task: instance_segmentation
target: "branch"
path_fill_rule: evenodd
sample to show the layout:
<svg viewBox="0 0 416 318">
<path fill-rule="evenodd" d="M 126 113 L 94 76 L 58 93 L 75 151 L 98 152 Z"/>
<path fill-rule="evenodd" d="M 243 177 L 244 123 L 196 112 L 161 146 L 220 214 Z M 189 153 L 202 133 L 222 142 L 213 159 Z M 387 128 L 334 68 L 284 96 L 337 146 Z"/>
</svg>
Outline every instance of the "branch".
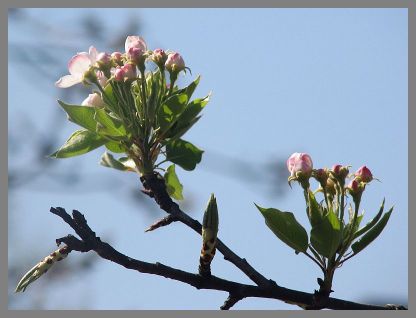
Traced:
<svg viewBox="0 0 416 318">
<path fill-rule="evenodd" d="M 162 209 L 175 217 L 175 221 L 179 221 L 192 229 L 201 235 L 202 225 L 196 220 L 192 218 L 181 210 L 177 204 L 173 202 L 166 190 L 164 179 L 159 174 L 155 173 L 149 176 L 144 176 L 140 178 L 145 189 L 143 192 L 153 198 Z M 233 264 L 251 279 L 255 283 L 259 286 L 266 287 L 264 288 L 278 286 L 274 281 L 268 279 L 254 269 L 245 259 L 240 257 L 229 248 L 218 238 L 216 247 L 218 251 L 222 253 L 225 259 Z"/>
<path fill-rule="evenodd" d="M 223 279 L 215 276 L 205 277 L 177 269 L 158 263 L 150 263 L 131 258 L 121 253 L 105 242 L 101 241 L 88 225 L 84 216 L 78 210 L 73 210 L 72 217 L 62 208 L 51 208 L 50 211 L 54 214 L 60 216 L 79 236 L 81 240 L 71 235 L 60 238 L 56 240 L 58 245 L 62 243 L 66 244 L 69 250 L 76 251 L 85 252 L 93 250 L 100 256 L 105 259 L 109 260 L 126 268 L 141 272 L 165 277 L 188 284 L 198 289 L 208 289 L 228 292 L 230 296 L 221 308 L 227 310 L 240 300 L 249 297 L 268 298 L 281 300 L 288 303 L 295 304 L 303 308 L 311 308 L 314 304 L 314 294 L 307 293 L 289 289 L 275 285 L 267 287 L 243 284 L 236 282 Z M 380 306 L 361 304 L 333 298 L 329 298 L 325 308 L 333 309 L 370 310 L 403 309 L 402 307 L 394 305 Z"/>
</svg>

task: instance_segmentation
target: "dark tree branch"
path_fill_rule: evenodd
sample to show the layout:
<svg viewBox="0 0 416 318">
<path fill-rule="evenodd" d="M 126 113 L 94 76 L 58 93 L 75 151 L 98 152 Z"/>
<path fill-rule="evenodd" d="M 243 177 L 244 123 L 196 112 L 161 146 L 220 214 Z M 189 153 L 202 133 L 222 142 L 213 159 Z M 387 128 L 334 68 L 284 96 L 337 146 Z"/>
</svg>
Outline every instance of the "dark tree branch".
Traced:
<svg viewBox="0 0 416 318">
<path fill-rule="evenodd" d="M 164 179 L 156 172 L 149 176 L 144 176 L 140 178 L 145 189 L 143 192 L 154 198 L 161 209 L 174 216 L 176 220 L 188 226 L 201 235 L 202 226 L 199 222 L 182 211 L 176 203 L 172 201 L 166 190 Z M 259 286 L 268 287 L 277 286 L 276 282 L 269 280 L 257 271 L 243 258 L 241 258 L 230 249 L 219 239 L 217 239 L 217 250 L 223 254 L 224 259 L 232 263 L 251 279 L 255 283 Z"/>
<path fill-rule="evenodd" d="M 243 297 L 239 295 L 236 295 L 230 294 L 224 303 L 220 308 L 222 310 L 228 310 L 232 307 L 239 301 L 243 299 Z"/>
<path fill-rule="evenodd" d="M 69 250 L 84 252 L 93 250 L 100 256 L 105 259 L 109 260 L 127 268 L 141 272 L 165 277 L 188 284 L 198 289 L 208 289 L 228 292 L 230 296 L 221 308 L 224 309 L 229 309 L 238 301 L 247 297 L 253 297 L 277 299 L 288 303 L 297 305 L 303 308 L 314 306 L 314 294 L 293 290 L 278 286 L 274 284 L 267 287 L 241 284 L 214 276 L 206 277 L 176 269 L 159 263 L 149 263 L 134 259 L 123 254 L 114 249 L 111 245 L 102 241 L 88 225 L 86 220 L 80 212 L 73 210 L 72 217 L 62 208 L 51 208 L 51 212 L 60 217 L 78 234 L 81 240 L 71 235 L 57 239 L 58 245 L 62 243 L 66 244 Z M 332 309 L 367 310 L 403 309 L 401 306 L 389 305 L 385 307 L 351 302 L 334 298 L 329 298 L 325 308 Z"/>
</svg>

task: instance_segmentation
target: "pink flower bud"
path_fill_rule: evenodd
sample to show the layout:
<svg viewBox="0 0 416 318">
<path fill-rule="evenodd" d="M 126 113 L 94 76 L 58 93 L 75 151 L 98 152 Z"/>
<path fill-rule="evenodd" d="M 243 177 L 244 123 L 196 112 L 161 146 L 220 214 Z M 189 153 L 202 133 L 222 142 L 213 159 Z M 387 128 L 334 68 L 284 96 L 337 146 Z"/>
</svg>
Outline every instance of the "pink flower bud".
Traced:
<svg viewBox="0 0 416 318">
<path fill-rule="evenodd" d="M 168 71 L 171 72 L 177 73 L 185 69 L 185 63 L 181 55 L 180 54 L 175 52 L 176 53 L 171 53 L 169 54 L 165 63 L 165 66 Z"/>
<path fill-rule="evenodd" d="M 164 50 L 162 49 L 155 49 L 152 54 L 151 56 L 151 60 L 160 67 L 162 66 L 163 67 L 167 59 L 167 56 Z"/>
<path fill-rule="evenodd" d="M 142 65 L 144 62 L 146 58 L 146 57 L 144 53 L 146 52 L 142 50 L 142 49 L 134 47 L 132 47 L 128 50 L 127 55 L 128 60 L 132 62 L 137 65 Z"/>
<path fill-rule="evenodd" d="M 371 172 L 366 166 L 362 166 L 354 174 L 356 178 L 363 182 L 368 183 L 373 180 L 373 176 Z"/>
<path fill-rule="evenodd" d="M 347 187 L 348 188 L 354 193 L 357 193 L 359 190 L 359 182 L 355 179 L 353 179 L 353 181 L 352 179 Z"/>
<path fill-rule="evenodd" d="M 136 48 L 140 49 L 144 52 L 147 51 L 147 46 L 145 41 L 142 37 L 138 36 L 129 36 L 126 38 L 125 45 L 125 50 L 126 54 L 128 52 L 130 48 Z"/>
<path fill-rule="evenodd" d="M 323 169 L 322 168 L 314 170 L 312 174 L 315 179 L 320 183 L 322 187 L 325 187 L 327 182 L 328 176 L 328 174 L 327 169 Z"/>
<path fill-rule="evenodd" d="M 343 184 L 345 184 L 345 179 L 348 175 L 349 171 L 349 167 L 348 166 L 344 166 L 337 164 L 338 165 L 334 165 L 331 170 L 332 170 L 332 176 L 336 178 L 337 180 Z"/>
<path fill-rule="evenodd" d="M 362 193 L 364 192 L 365 188 L 365 183 L 361 182 L 360 181 L 360 180 L 356 178 L 352 180 L 351 180 L 346 189 L 350 194 L 353 197 L 354 201 L 358 201 L 358 203 L 361 199 Z"/>
<path fill-rule="evenodd" d="M 335 164 L 332 168 L 332 170 L 337 176 L 340 172 L 342 167 L 342 165 L 338 164 L 336 166 Z"/>
<path fill-rule="evenodd" d="M 105 87 L 107 84 L 108 80 L 107 78 L 102 71 L 97 71 L 96 73 L 97 79 L 99 83 L 102 87 Z"/>
<path fill-rule="evenodd" d="M 118 52 L 113 52 L 111 55 L 112 60 L 117 64 L 120 65 L 122 64 L 122 53 Z"/>
<path fill-rule="evenodd" d="M 114 77 L 115 81 L 124 81 L 125 73 L 124 69 L 120 68 L 122 67 L 117 67 L 114 72 Z"/>
<path fill-rule="evenodd" d="M 94 94 L 89 94 L 89 95 L 82 103 L 83 106 L 98 107 L 104 107 L 105 105 L 105 104 L 100 95 L 96 93 L 92 93 Z"/>
<path fill-rule="evenodd" d="M 289 158 L 287 161 L 287 167 L 292 176 L 294 176 L 299 172 L 305 175 L 310 176 L 312 172 L 313 165 L 311 157 L 308 154 L 304 153 L 293 153 Z"/>
<path fill-rule="evenodd" d="M 99 66 L 103 66 L 106 67 L 110 66 L 111 62 L 111 57 L 108 53 L 102 52 L 97 55 L 97 63 Z"/>
<path fill-rule="evenodd" d="M 128 63 L 121 67 L 121 68 L 124 72 L 124 76 L 128 79 L 133 79 L 137 78 L 136 66 L 134 64 Z"/>
</svg>

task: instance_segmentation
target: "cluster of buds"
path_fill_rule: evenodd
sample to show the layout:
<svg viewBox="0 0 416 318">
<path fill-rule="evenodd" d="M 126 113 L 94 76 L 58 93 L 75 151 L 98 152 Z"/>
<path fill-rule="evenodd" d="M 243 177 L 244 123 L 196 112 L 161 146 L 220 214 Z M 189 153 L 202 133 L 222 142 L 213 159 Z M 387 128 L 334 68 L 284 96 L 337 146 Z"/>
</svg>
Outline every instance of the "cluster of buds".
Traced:
<svg viewBox="0 0 416 318">
<path fill-rule="evenodd" d="M 346 180 L 349 176 L 349 170 L 350 166 L 337 164 L 330 169 L 326 168 L 313 169 L 313 164 L 310 155 L 303 153 L 294 153 L 287 159 L 287 167 L 290 173 L 288 180 L 290 184 L 291 181 L 298 181 L 305 190 L 309 188 L 309 179 L 312 177 L 319 182 L 320 186 L 319 190 L 324 192 L 332 199 L 337 193 L 342 194 L 346 192 L 350 194 L 354 200 L 359 201 L 366 185 L 370 182 L 375 179 L 369 169 L 365 166 L 360 167 L 352 176 L 353 178 L 346 187 Z"/>
<path fill-rule="evenodd" d="M 361 166 L 353 175 L 353 178 L 348 185 L 346 189 L 353 198 L 354 200 L 358 202 L 361 198 L 361 196 L 364 190 L 365 190 L 365 186 L 374 179 L 372 174 L 370 170 L 365 166 Z"/>
<path fill-rule="evenodd" d="M 82 52 L 78 53 L 70 59 L 68 65 L 69 75 L 62 76 L 55 84 L 57 87 L 66 88 L 82 82 L 85 85 L 96 84 L 102 90 L 108 83 L 108 81 L 112 79 L 117 82 L 132 81 L 138 78 L 138 74 L 144 75 L 146 61 L 151 61 L 157 65 L 161 72 L 168 71 L 170 75 L 171 82 L 170 86 L 173 86 L 178 74 L 187 68 L 181 55 L 176 52 L 166 52 L 162 49 L 149 50 L 145 41 L 141 36 L 127 36 L 125 43 L 125 53 L 118 52 L 114 52 L 110 54 L 106 52 L 98 52 L 96 48 L 91 46 L 88 52 Z M 102 107 L 102 101 L 91 98 L 82 105 Z"/>
<path fill-rule="evenodd" d="M 218 210 L 215 196 L 212 193 L 204 213 L 203 219 L 202 230 L 202 237 L 203 243 L 200 255 L 200 259 L 199 274 L 202 276 L 210 276 L 211 274 L 210 265 L 215 255 L 217 239 L 218 227 Z"/>
<path fill-rule="evenodd" d="M 19 282 L 14 292 L 24 292 L 28 286 L 30 284 L 39 278 L 44 274 L 57 262 L 67 257 L 70 251 L 68 247 L 66 246 L 53 252 L 42 260 L 42 261 L 37 264 L 25 274 Z"/>
</svg>

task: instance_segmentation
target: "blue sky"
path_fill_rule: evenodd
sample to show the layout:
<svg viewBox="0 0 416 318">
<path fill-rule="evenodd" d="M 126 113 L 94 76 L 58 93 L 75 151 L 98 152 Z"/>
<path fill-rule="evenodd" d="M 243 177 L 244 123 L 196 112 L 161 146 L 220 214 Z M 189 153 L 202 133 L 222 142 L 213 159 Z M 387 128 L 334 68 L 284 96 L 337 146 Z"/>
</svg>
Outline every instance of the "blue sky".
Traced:
<svg viewBox="0 0 416 318">
<path fill-rule="evenodd" d="M 407 9 L 66 9 L 30 9 L 29 15 L 59 26 L 60 33 L 44 41 L 54 47 L 75 47 L 75 52 L 49 51 L 63 66 L 76 51 L 85 51 L 91 43 L 76 39 L 81 30 L 76 21 L 79 16 L 90 12 L 107 21 L 104 32 L 115 33 L 128 16 L 140 19 L 144 36 L 150 48 L 160 47 L 180 51 L 193 74 L 180 79 L 185 84 L 199 73 L 203 78 L 194 96 L 204 96 L 212 90 L 212 98 L 198 124 L 185 137 L 206 151 L 201 164 L 193 173 L 176 169 L 185 189 L 184 196 L 192 199 L 192 216 L 200 220 L 210 193 L 216 193 L 220 214 L 220 238 L 263 274 L 286 287 L 311 292 L 317 287 L 316 278 L 321 275 L 316 265 L 302 255 L 296 255 L 269 231 L 253 203 L 294 212 L 298 220 L 306 226 L 303 195 L 299 187 L 287 188 L 283 195 L 273 197 L 257 182 L 256 177 L 234 179 L 212 170 L 218 153 L 261 167 L 270 160 L 285 160 L 294 152 L 308 152 L 312 157 L 315 167 L 329 167 L 336 163 L 353 165 L 353 171 L 366 164 L 382 182 L 374 182 L 367 188 L 363 200 L 366 221 L 372 218 L 384 196 L 387 206 L 395 205 L 395 210 L 385 231 L 370 247 L 338 270 L 335 275 L 333 297 L 359 301 L 371 296 L 389 299 L 407 299 L 408 263 L 407 255 L 408 171 L 408 100 Z M 9 252 L 9 260 L 30 248 L 33 238 L 38 242 L 33 259 L 41 259 L 54 248 L 54 239 L 71 232 L 68 227 L 47 212 L 51 205 L 77 209 L 85 214 L 92 228 L 104 238 L 108 237 L 117 249 L 130 256 L 150 262 L 158 262 L 190 271 L 197 271 L 200 237 L 179 223 L 152 233 L 143 233 L 143 229 L 163 214 L 156 212 L 154 218 L 140 216 L 141 206 L 126 199 L 121 191 L 71 191 L 71 184 L 64 191 L 52 191 L 55 185 L 49 180 L 41 180 L 36 186 L 19 192 L 17 208 L 9 209 L 10 218 L 18 220 L 15 230 L 21 240 Z M 227 296 L 224 292 L 198 291 L 186 285 L 157 277 L 136 273 L 99 259 L 93 270 L 86 273 L 67 273 L 62 284 L 48 290 L 47 309 L 83 306 L 94 309 L 218 309 Z M 9 133 L 14 133 L 22 111 L 34 117 L 40 127 L 49 126 L 48 115 L 54 111 L 61 93 L 52 83 L 64 74 L 57 74 L 48 87 L 40 90 L 19 79 L 22 73 L 9 70 Z M 103 168 L 97 164 L 103 150 L 99 149 L 83 157 L 58 161 L 63 170 L 79 167 L 88 175 L 114 177 L 114 189 L 124 189 L 126 184 L 139 184 L 135 176 Z M 246 283 L 251 282 L 217 254 L 213 264 L 213 274 Z M 235 305 L 235 309 L 296 309 L 279 301 L 247 299 Z M 10 23 L 9 42 L 20 40 L 32 43 L 43 35 Z M 58 296 L 79 291 L 96 294 L 91 301 L 83 303 L 82 297 L 64 305 Z M 34 297 L 42 286 L 36 282 L 24 294 L 12 297 Z M 100 188 L 100 179 L 91 178 L 85 186 Z M 65 101 L 79 103 L 84 99 L 68 95 Z M 76 127 L 67 122 L 66 132 L 68 136 Z M 86 255 L 72 253 L 69 258 L 80 259 Z M 27 202 L 33 207 L 29 212 L 21 207 Z M 172 241 L 176 244 L 173 252 L 166 248 Z M 100 52 L 109 49 L 97 46 Z"/>
</svg>

